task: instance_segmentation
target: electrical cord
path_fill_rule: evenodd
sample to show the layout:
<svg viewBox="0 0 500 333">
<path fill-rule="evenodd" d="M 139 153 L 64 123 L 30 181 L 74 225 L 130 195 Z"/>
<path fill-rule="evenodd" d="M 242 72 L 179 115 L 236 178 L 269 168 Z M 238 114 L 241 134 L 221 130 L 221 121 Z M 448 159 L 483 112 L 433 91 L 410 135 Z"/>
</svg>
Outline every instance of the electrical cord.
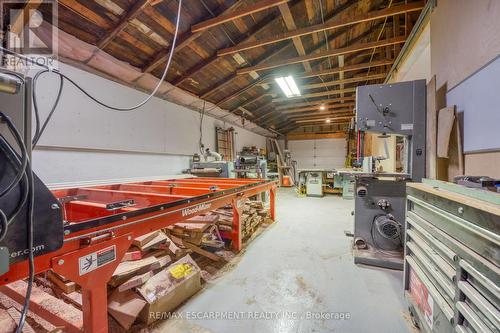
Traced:
<svg viewBox="0 0 500 333">
<path fill-rule="evenodd" d="M 16 208 L 12 213 L 7 219 L 6 227 L 4 224 L 3 217 L 7 215 L 0 209 L 0 218 L 3 218 L 1 223 L 2 229 L 0 232 L 0 242 L 4 238 L 7 231 L 9 225 L 14 221 L 24 205 L 28 197 L 29 190 L 28 185 L 28 180 L 26 176 L 26 171 L 28 163 L 27 154 L 27 150 L 25 145 L 19 132 L 10 119 L 4 113 L 0 111 L 0 119 L 6 122 L 8 126 L 9 130 L 15 138 L 20 150 L 21 150 L 22 160 L 20 169 L 21 175 L 21 179 L 18 181 L 14 180 L 8 187 L 4 189 L 5 195 L 9 193 L 18 184 L 23 181 L 24 186 L 23 191 L 23 197 L 19 202 Z M 18 167 L 10 160 L 7 161 L 12 164 L 14 168 Z M 3 135 L 0 135 L 5 141 L 7 141 Z M 17 179 L 17 175 L 15 178 Z"/>
<path fill-rule="evenodd" d="M 23 176 L 27 166 L 28 159 L 26 147 L 23 142 L 23 140 L 19 132 L 15 127 L 13 123 L 10 118 L 0 111 L 0 120 L 4 121 L 7 125 L 9 130 L 14 137 L 15 140 L 19 146 L 21 150 L 21 166 L 12 182 L 4 189 L 0 193 L 0 198 L 4 197 L 7 194 L 19 183 Z"/>
<path fill-rule="evenodd" d="M 200 116 L 199 135 L 199 148 L 202 155 L 204 154 L 203 147 L 204 149 L 203 138 L 203 123 L 205 112 L 205 101 L 203 101 L 203 107 L 201 113 L 200 111 Z"/>
<path fill-rule="evenodd" d="M 28 209 L 28 247 L 29 251 L 28 258 L 29 270 L 29 274 L 27 288 L 24 301 L 23 308 L 19 322 L 17 326 L 16 333 L 21 333 L 24 326 L 29 309 L 30 301 L 33 285 L 35 272 L 34 261 L 33 245 L 34 231 L 33 214 L 34 208 L 34 180 L 32 168 L 30 163 L 28 160 L 28 166 L 26 171 L 28 179 L 29 196 Z"/>
<path fill-rule="evenodd" d="M 8 117 L 4 113 L 0 112 L 0 118 L 7 123 L 10 131 L 15 138 L 21 150 L 22 158 L 23 161 L 20 170 L 22 173 L 18 181 L 14 181 L 9 186 L 10 190 L 5 189 L 3 192 L 8 193 L 14 186 L 18 184 L 21 179 L 24 179 L 27 186 L 22 199 L 11 217 L 8 220 L 4 212 L 0 210 L 0 216 L 2 228 L 0 235 L 0 241 L 4 238 L 7 233 L 9 224 L 16 218 L 22 207 L 26 202 L 27 197 L 29 197 L 28 206 L 28 217 L 27 230 L 29 272 L 28 285 L 25 297 L 23 308 L 19 322 L 17 326 L 16 333 L 21 333 L 29 310 L 29 305 L 33 284 L 35 272 L 34 265 L 33 242 L 33 234 L 34 228 L 33 221 L 34 199 L 34 179 L 31 164 L 27 152 L 26 146 L 19 131 Z"/>
<path fill-rule="evenodd" d="M 34 76 L 33 81 L 33 91 L 32 95 L 36 124 L 35 134 L 32 143 L 33 147 L 37 147 L 36 146 L 39 140 L 45 130 L 55 111 L 59 103 L 62 93 L 64 86 L 64 78 L 61 76 L 59 76 L 60 79 L 58 91 L 56 99 L 46 119 L 41 127 L 40 126 L 39 108 L 38 107 L 37 86 L 38 80 L 40 76 L 46 73 L 50 73 L 50 70 L 44 70 L 39 72 Z"/>
<path fill-rule="evenodd" d="M 0 235 L 0 240 L 1 242 L 4 238 L 7 232 L 8 228 L 8 218 L 5 213 L 1 210 L 0 211 L 0 228 L 1 226 Z"/>
</svg>

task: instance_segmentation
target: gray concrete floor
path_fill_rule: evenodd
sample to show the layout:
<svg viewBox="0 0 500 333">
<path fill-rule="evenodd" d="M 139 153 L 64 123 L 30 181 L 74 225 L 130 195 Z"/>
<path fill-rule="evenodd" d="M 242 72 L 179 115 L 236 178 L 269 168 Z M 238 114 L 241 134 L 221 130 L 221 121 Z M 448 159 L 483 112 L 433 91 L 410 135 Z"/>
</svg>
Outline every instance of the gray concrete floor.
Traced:
<svg viewBox="0 0 500 333">
<path fill-rule="evenodd" d="M 248 332 L 277 332 L 281 333 L 296 332 L 395 332 L 399 333 L 411 331 L 407 318 L 402 288 L 402 272 L 354 266 L 350 244 L 351 240 L 344 235 L 344 230 L 353 230 L 353 218 L 350 214 L 353 208 L 353 201 L 334 196 L 327 196 L 323 198 L 298 198 L 292 189 L 280 189 L 278 194 L 277 209 L 278 222 L 269 228 L 251 243 L 235 268 L 207 285 L 205 289 L 190 300 L 178 310 L 181 318 L 171 319 L 156 326 L 154 332 L 215 332 L 219 333 Z M 237 316 L 236 312 L 244 312 L 240 316 L 249 316 L 248 312 L 257 312 L 254 316 L 269 318 L 224 320 L 220 319 L 206 319 L 206 317 L 225 314 Z M 324 318 L 309 318 L 320 315 Z M 343 316 L 349 319 L 338 319 Z"/>
</svg>

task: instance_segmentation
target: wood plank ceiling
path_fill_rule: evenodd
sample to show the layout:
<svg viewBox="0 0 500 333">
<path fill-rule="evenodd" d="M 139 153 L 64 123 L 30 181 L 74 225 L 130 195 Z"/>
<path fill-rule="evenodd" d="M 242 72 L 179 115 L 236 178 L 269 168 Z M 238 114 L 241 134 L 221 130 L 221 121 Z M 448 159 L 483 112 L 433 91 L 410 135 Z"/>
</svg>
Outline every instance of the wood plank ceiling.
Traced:
<svg viewBox="0 0 500 333">
<path fill-rule="evenodd" d="M 425 3 L 418 0 L 232 0 L 184 0 L 178 41 L 171 68 L 166 78 L 168 82 L 260 125 L 282 133 L 295 132 L 333 132 L 345 130 L 353 114 L 355 86 L 383 82 Z M 59 28 L 86 42 L 93 44 L 115 57 L 156 76 L 161 77 L 175 29 L 177 0 L 59 0 Z M 285 98 L 273 78 L 285 74 L 294 76 L 303 96 L 295 98 Z"/>
</svg>

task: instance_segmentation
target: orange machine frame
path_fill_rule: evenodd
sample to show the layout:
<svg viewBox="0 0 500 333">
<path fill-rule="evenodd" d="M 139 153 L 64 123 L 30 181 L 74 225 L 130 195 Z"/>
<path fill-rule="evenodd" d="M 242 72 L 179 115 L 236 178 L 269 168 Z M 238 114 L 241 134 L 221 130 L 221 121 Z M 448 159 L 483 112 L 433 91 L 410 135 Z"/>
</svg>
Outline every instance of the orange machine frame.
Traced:
<svg viewBox="0 0 500 333">
<path fill-rule="evenodd" d="M 242 214 L 243 200 L 266 191 L 270 191 L 270 211 L 272 220 L 275 220 L 275 205 L 276 183 L 259 179 L 189 178 L 172 180 L 154 181 L 65 189 L 53 190 L 53 194 L 60 200 L 61 212 L 64 217 L 64 243 L 61 249 L 35 258 L 35 273 L 51 270 L 80 285 L 82 289 L 83 328 L 85 332 L 104 333 L 108 331 L 107 297 L 107 283 L 127 250 L 130 246 L 134 238 L 229 204 L 233 206 L 233 233 L 222 233 L 223 237 L 231 239 L 233 250 L 240 251 L 242 243 L 240 218 Z M 0 277 L 0 291 L 19 302 L 24 302 L 24 295 L 14 288 L 10 287 L 8 283 L 26 278 L 28 274 L 28 265 L 25 261 L 11 265 L 9 272 Z M 80 328 L 56 314 L 50 313 L 34 301 L 31 301 L 30 310 L 57 326 L 65 326 L 68 332 L 81 332 Z M 107 251 L 115 255 L 110 261 L 88 272 L 82 272 L 81 260 Z M 123 203 L 128 201 L 129 205 L 112 206 L 116 203 Z"/>
</svg>

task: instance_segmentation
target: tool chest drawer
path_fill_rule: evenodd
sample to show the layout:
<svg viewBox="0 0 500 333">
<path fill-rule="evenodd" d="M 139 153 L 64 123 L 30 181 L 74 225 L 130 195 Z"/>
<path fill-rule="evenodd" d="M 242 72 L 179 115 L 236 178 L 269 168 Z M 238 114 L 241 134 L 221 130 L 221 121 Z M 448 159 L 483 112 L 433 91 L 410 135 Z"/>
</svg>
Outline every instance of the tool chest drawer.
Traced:
<svg viewBox="0 0 500 333">
<path fill-rule="evenodd" d="M 500 256 L 500 203 L 500 195 L 483 191 L 479 193 L 474 190 L 461 187 L 456 189 L 461 193 L 454 192 L 456 185 L 443 182 L 424 180 L 424 184 L 408 183 L 407 194 L 404 277 L 405 296 L 414 322 L 424 332 L 475 332 L 479 333 L 500 332 Z"/>
</svg>

